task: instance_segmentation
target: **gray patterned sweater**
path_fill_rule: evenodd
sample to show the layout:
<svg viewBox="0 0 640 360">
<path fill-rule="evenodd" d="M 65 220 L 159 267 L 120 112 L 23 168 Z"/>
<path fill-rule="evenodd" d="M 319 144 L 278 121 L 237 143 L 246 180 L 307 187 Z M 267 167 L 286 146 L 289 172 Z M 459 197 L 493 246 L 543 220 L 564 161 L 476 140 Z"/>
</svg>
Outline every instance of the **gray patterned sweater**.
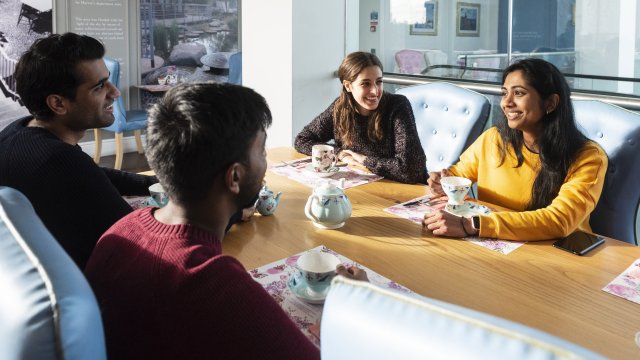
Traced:
<svg viewBox="0 0 640 360">
<path fill-rule="evenodd" d="M 366 156 L 365 165 L 369 170 L 386 178 L 406 183 L 426 183 L 426 158 L 417 133 L 414 116 L 409 101 L 402 95 L 384 93 L 385 109 L 383 113 L 383 139 L 379 141 L 370 140 L 367 133 L 369 117 L 356 115 L 356 131 L 354 143 L 345 149 L 351 150 Z M 318 116 L 297 135 L 295 142 L 295 150 L 310 156 L 313 145 L 335 140 L 336 151 L 343 150 L 343 145 L 334 127 L 333 109 L 335 104 L 335 100 L 327 109 Z"/>
</svg>

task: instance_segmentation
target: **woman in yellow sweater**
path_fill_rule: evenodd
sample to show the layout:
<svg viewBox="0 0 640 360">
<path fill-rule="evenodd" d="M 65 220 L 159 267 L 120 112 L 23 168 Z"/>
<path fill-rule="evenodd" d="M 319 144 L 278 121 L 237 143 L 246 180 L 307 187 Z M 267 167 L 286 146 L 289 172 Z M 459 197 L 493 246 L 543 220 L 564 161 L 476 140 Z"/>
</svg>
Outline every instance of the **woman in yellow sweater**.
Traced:
<svg viewBox="0 0 640 360">
<path fill-rule="evenodd" d="M 450 168 L 439 173 L 430 173 L 429 185 L 434 194 L 443 193 L 438 180 L 443 176 L 459 176 L 469 178 L 478 185 L 478 199 L 493 204 L 512 210 L 465 218 L 443 211 L 433 212 L 425 215 L 423 226 L 435 235 L 458 237 L 477 235 L 484 237 L 512 240 L 546 240 L 566 236 L 577 229 L 591 232 L 589 217 L 601 195 L 608 162 L 605 152 L 596 144 L 585 137 L 576 126 L 570 96 L 569 86 L 561 73 L 554 65 L 539 59 L 523 59 L 507 67 L 503 74 L 501 107 L 505 116 L 492 128 L 483 133 L 461 156 L 459 162 Z"/>
</svg>

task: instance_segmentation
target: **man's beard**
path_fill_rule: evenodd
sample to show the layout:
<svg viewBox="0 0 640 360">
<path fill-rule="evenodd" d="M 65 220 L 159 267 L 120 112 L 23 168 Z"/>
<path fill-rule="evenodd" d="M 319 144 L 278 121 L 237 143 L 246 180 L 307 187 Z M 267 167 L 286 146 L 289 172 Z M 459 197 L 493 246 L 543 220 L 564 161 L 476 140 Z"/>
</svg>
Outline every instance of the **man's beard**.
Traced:
<svg viewBox="0 0 640 360">
<path fill-rule="evenodd" d="M 241 221 L 243 213 L 243 209 L 253 207 L 258 199 L 260 190 L 262 186 L 262 182 L 261 181 L 253 183 L 252 179 L 242 184 L 241 185 L 241 191 L 238 195 L 236 199 L 236 205 L 238 208 L 234 214 L 233 214 L 228 223 L 225 230 L 225 234 L 229 230 L 232 225 Z"/>
<path fill-rule="evenodd" d="M 262 182 L 261 178 L 252 176 L 248 176 L 246 181 L 241 184 L 240 191 L 236 199 L 236 206 L 238 207 L 237 211 L 254 206 L 259 196 L 259 193 L 262 186 Z"/>
</svg>

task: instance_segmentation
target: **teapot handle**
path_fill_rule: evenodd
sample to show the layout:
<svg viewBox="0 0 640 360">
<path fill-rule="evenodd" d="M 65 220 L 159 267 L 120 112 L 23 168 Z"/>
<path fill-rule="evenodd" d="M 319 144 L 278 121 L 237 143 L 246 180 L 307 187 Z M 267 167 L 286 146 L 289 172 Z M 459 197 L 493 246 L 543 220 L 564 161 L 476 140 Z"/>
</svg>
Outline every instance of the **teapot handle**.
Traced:
<svg viewBox="0 0 640 360">
<path fill-rule="evenodd" d="M 316 222 L 319 222 L 319 220 L 311 211 L 311 205 L 312 207 L 314 201 L 319 202 L 319 201 L 316 195 L 315 194 L 310 196 L 305 206 L 305 213 L 308 218 L 311 219 Z"/>
</svg>

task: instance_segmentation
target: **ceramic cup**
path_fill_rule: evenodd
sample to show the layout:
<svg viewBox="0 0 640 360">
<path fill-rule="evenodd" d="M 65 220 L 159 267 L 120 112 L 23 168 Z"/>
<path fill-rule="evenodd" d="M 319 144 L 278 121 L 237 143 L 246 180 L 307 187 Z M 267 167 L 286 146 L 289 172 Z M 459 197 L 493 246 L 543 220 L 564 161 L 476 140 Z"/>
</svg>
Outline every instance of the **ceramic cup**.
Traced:
<svg viewBox="0 0 640 360">
<path fill-rule="evenodd" d="M 335 167 L 337 159 L 335 154 L 335 150 L 331 145 L 317 144 L 312 147 L 312 167 L 315 172 L 327 172 L 334 167 Z"/>
<path fill-rule="evenodd" d="M 341 263 L 337 256 L 329 253 L 317 251 L 309 251 L 298 258 L 297 261 L 296 267 L 301 277 L 306 283 L 309 289 L 313 292 L 322 293 L 326 291 L 330 285 L 331 281 L 336 275 L 336 266 Z"/>
<path fill-rule="evenodd" d="M 157 183 L 152 185 L 148 188 L 152 199 L 161 207 L 165 206 L 168 202 L 169 200 L 168 196 L 160 183 Z"/>
<path fill-rule="evenodd" d="M 461 177 L 442 177 L 440 180 L 441 187 L 448 198 L 448 203 L 454 205 L 460 205 L 464 204 L 464 200 L 469 191 L 472 183 L 469 179 Z"/>
<path fill-rule="evenodd" d="M 160 78 L 159 76 L 157 80 L 159 85 L 165 85 L 166 83 L 166 77 L 162 76 Z"/>
</svg>

